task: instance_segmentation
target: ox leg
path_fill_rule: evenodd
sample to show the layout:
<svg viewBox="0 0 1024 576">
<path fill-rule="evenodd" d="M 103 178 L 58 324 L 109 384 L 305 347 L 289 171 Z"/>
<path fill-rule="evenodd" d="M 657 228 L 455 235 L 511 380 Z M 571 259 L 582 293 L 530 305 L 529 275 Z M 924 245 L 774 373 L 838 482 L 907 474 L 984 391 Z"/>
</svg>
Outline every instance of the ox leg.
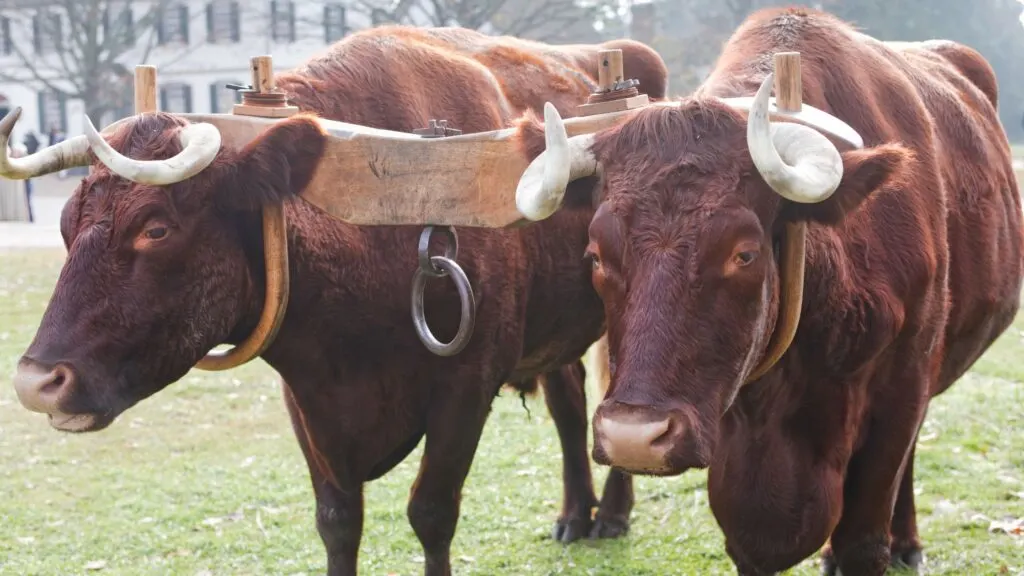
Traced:
<svg viewBox="0 0 1024 576">
<path fill-rule="evenodd" d="M 283 395 L 299 445 L 307 463 L 316 501 L 316 526 L 327 553 L 327 576 L 355 576 L 357 572 L 357 559 L 363 525 L 364 515 L 362 485 L 357 486 L 351 490 L 342 490 L 324 474 L 328 465 L 321 455 L 313 450 L 303 422 L 303 418 L 286 383 L 283 387 Z"/>
<path fill-rule="evenodd" d="M 886 402 L 882 400 L 879 405 L 895 406 L 896 409 L 877 412 L 871 420 L 871 429 L 864 445 L 851 459 L 844 484 L 844 499 L 842 516 L 831 537 L 831 554 L 838 574 L 850 576 L 884 576 L 891 561 L 891 531 L 895 502 L 906 472 L 911 470 L 907 459 L 911 456 L 918 427 L 907 423 L 921 420 L 923 412 L 918 406 L 908 405 L 908 400 Z"/>
<path fill-rule="evenodd" d="M 425 552 L 425 576 L 451 576 L 450 550 L 460 512 L 461 491 L 478 445 L 489 410 L 489 400 L 497 389 L 497 385 L 490 387 L 460 379 L 451 379 L 452 386 L 439 388 L 429 411 L 425 447 L 417 478 L 412 488 L 407 513 L 411 525 Z"/>
<path fill-rule="evenodd" d="M 592 538 L 615 538 L 627 533 L 629 529 L 629 517 L 634 504 L 633 476 L 618 469 L 612 468 L 606 479 L 600 504 L 590 536 Z"/>
<path fill-rule="evenodd" d="M 891 562 L 894 568 L 907 569 L 918 572 L 923 559 L 923 552 L 917 529 L 916 518 L 916 507 L 913 489 L 913 467 L 917 442 L 915 438 L 915 445 L 911 449 L 900 486 L 894 510 L 892 528 Z"/>
<path fill-rule="evenodd" d="M 585 389 L 585 369 L 581 361 L 563 366 L 560 370 L 547 373 L 542 379 L 545 401 L 556 426 L 562 450 L 563 462 L 563 508 L 553 530 L 553 538 L 563 543 L 570 543 L 589 534 L 593 525 L 592 512 L 597 503 L 594 491 L 590 464 L 587 452 L 587 415 Z"/>
</svg>

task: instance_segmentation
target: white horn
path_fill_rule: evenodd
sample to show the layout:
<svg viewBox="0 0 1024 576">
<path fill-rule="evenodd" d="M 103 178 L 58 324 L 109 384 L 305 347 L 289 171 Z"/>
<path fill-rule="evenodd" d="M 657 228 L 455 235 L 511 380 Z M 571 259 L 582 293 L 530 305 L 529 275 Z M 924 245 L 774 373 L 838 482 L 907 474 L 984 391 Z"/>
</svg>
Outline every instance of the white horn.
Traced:
<svg viewBox="0 0 1024 576">
<path fill-rule="evenodd" d="M 190 124 L 180 129 L 179 138 L 182 148 L 181 152 L 169 159 L 141 161 L 128 158 L 116 151 L 96 130 L 87 116 L 85 122 L 86 137 L 96 158 L 116 174 L 124 178 L 137 183 L 162 186 L 177 183 L 196 175 L 211 164 L 220 148 L 221 138 L 219 130 L 211 124 L 205 123 Z"/>
<path fill-rule="evenodd" d="M 791 123 L 771 123 L 769 119 L 769 97 L 773 82 L 774 74 L 768 74 L 757 93 L 748 115 L 747 142 L 752 160 L 761 175 L 773 190 L 786 199 L 800 203 L 817 203 L 826 200 L 837 188 L 843 176 L 843 163 L 839 151 L 824 135 L 807 126 Z"/>
<path fill-rule="evenodd" d="M 17 107 L 0 120 L 0 172 L 0 176 L 10 179 L 22 180 L 53 173 L 70 168 L 89 165 L 91 160 L 89 156 L 89 144 L 85 136 L 78 136 L 40 150 L 33 154 L 19 158 L 10 158 L 8 146 L 11 133 L 21 114 L 23 108 Z"/>
<path fill-rule="evenodd" d="M 597 162 L 590 148 L 594 138 L 593 133 L 568 138 L 564 124 L 557 109 L 548 101 L 544 106 L 546 150 L 533 160 L 523 174 L 517 186 L 516 197 L 517 208 L 528 220 L 538 221 L 551 216 L 560 206 L 567 186 L 571 181 L 594 174 L 597 170 Z"/>
</svg>

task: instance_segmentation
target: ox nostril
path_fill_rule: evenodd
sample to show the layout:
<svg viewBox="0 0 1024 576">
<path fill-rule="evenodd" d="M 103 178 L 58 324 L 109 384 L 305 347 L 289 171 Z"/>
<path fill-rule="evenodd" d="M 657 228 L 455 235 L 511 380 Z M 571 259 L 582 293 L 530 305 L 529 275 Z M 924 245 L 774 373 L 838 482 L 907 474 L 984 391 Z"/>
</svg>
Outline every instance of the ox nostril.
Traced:
<svg viewBox="0 0 1024 576">
<path fill-rule="evenodd" d="M 74 380 L 73 372 L 68 366 L 60 365 L 50 368 L 45 367 L 33 361 L 23 360 L 18 366 L 13 382 L 17 396 L 25 408 L 38 412 L 51 413 L 59 411 L 57 405 L 63 392 Z"/>
</svg>

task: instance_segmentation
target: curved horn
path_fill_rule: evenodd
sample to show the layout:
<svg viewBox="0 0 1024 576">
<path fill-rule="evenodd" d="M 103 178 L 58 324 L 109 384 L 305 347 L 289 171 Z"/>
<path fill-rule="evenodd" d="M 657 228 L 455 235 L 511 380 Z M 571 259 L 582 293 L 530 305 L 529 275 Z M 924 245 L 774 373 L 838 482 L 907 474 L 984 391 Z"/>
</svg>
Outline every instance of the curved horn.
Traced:
<svg viewBox="0 0 1024 576">
<path fill-rule="evenodd" d="M 85 135 L 95 157 L 117 175 L 137 183 L 163 186 L 183 181 L 197 174 L 211 164 L 220 148 L 221 138 L 219 130 L 211 124 L 205 123 L 190 124 L 180 129 L 179 138 L 183 150 L 170 159 L 142 161 L 130 159 L 117 152 L 96 130 L 87 116 L 85 122 Z"/>
<path fill-rule="evenodd" d="M 769 96 L 775 74 L 768 74 L 758 91 L 748 115 L 747 141 L 752 159 L 760 174 L 774 191 L 786 199 L 800 203 L 815 203 L 824 201 L 836 190 L 842 178 L 843 172 L 842 158 L 834 145 L 823 135 L 810 127 L 789 123 L 769 123 Z"/>
<path fill-rule="evenodd" d="M 590 148 L 594 138 L 593 133 L 568 138 L 564 124 L 554 105 L 549 102 L 544 107 L 546 150 L 531 162 L 521 177 L 516 190 L 516 207 L 526 218 L 536 221 L 547 218 L 557 210 L 561 203 L 567 186 L 571 181 L 594 174 L 598 168 L 597 161 Z"/>
<path fill-rule="evenodd" d="M 89 155 L 89 144 L 84 136 L 78 136 L 40 150 L 33 154 L 19 158 L 10 158 L 8 147 L 11 133 L 21 114 L 22 108 L 17 106 L 0 121 L 0 172 L 0 176 L 10 179 L 22 180 L 53 173 L 73 167 L 88 166 L 91 162 Z"/>
</svg>

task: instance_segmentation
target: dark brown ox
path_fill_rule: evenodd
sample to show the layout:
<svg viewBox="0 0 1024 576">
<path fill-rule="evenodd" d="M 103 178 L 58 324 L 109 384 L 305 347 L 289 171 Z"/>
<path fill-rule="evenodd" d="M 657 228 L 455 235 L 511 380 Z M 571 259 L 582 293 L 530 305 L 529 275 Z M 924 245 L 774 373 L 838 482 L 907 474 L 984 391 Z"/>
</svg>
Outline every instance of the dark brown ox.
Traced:
<svg viewBox="0 0 1024 576">
<path fill-rule="evenodd" d="M 825 13 L 797 8 L 758 11 L 735 32 L 709 77 L 694 95 L 673 105 L 648 107 L 614 128 L 557 142 L 556 149 L 571 151 L 572 177 L 600 174 L 600 205 L 590 226 L 587 253 L 593 262 L 593 282 L 606 306 L 612 382 L 594 417 L 594 460 L 638 474 L 677 475 L 690 468 L 709 467 L 710 503 L 740 575 L 761 575 L 786 570 L 830 542 L 825 571 L 854 575 L 882 575 L 891 562 L 917 566 L 921 558 L 912 482 L 915 440 L 929 401 L 956 381 L 1010 324 L 1019 306 L 1022 274 L 1021 205 L 1006 136 L 996 114 L 996 79 L 987 62 L 973 49 L 948 41 L 883 44 Z M 802 60 L 803 121 L 768 111 L 774 53 L 800 52 Z M 785 313 L 801 312 L 794 340 L 776 364 L 765 360 Z M 539 192 L 549 200 L 537 219 L 557 209 L 560 189 L 554 186 Z M 805 280 L 785 288 L 804 265 Z M 806 225 L 806 243 L 799 238 L 800 222 Z M 785 307 L 801 295 L 803 306 Z M 540 205 L 532 197 L 520 205 Z"/>
<path fill-rule="evenodd" d="M 316 522 L 327 551 L 329 575 L 355 574 L 363 519 L 362 483 L 380 477 L 402 460 L 426 437 L 425 453 L 408 505 L 408 518 L 425 551 L 427 575 L 450 573 L 449 551 L 459 514 L 460 494 L 493 398 L 504 381 L 529 390 L 539 379 L 563 446 L 564 506 L 553 536 L 564 543 L 584 536 L 613 537 L 626 531 L 633 500 L 631 478 L 620 472 L 610 474 L 598 512 L 586 450 L 587 425 L 581 356 L 604 332 L 603 310 L 582 256 L 593 211 L 590 182 L 560 215 L 540 225 L 505 230 L 461 229 L 458 260 L 473 283 L 478 308 L 474 335 L 457 357 L 436 357 L 417 339 L 410 316 L 411 279 L 417 260 L 418 227 L 356 227 L 334 220 L 305 202 L 286 201 L 291 294 L 283 325 L 262 357 L 283 376 L 285 401 L 309 468 L 317 502 Z M 92 169 L 64 208 L 60 227 L 69 254 L 35 338 L 19 363 L 15 384 L 21 402 L 29 409 L 49 414 L 53 427 L 78 433 L 103 429 L 125 410 L 182 377 L 218 343 L 241 343 L 256 327 L 265 296 L 260 206 L 290 200 L 308 184 L 327 138 L 314 118 L 299 116 L 278 123 L 240 150 L 223 146 L 210 164 L 192 177 L 165 187 L 134 183 L 91 156 L 102 151 L 78 139 L 4 167 L 8 176 L 21 177 L 91 160 Z M 507 126 L 525 107 L 553 100 L 568 114 L 583 100 L 597 77 L 596 46 L 559 48 L 451 29 L 381 28 L 354 34 L 297 70 L 275 79 L 300 108 L 337 120 L 405 133 L 442 117 L 468 134 Z M 107 139 L 122 163 L 173 158 L 196 142 L 218 142 L 207 128 L 160 112 L 130 119 Z M 428 321 L 440 340 L 450 340 L 459 322 L 459 298 L 449 280 L 429 282 L 425 298 Z M 641 43 L 616 42 L 626 55 L 627 68 L 651 97 L 664 97 L 667 71 L 659 56 Z M 148 174 L 170 170 L 171 163 L 156 163 Z M 14 117 L 0 125 L 1 134 L 9 134 Z"/>
</svg>

